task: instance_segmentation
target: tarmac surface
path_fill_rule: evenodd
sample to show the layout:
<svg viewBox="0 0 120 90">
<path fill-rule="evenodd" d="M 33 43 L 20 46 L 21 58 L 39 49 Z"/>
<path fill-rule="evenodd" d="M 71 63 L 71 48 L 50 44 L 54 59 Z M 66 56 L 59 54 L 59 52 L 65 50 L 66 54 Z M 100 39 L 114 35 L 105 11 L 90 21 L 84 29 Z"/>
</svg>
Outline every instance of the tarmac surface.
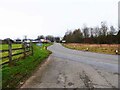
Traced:
<svg viewBox="0 0 120 90">
<path fill-rule="evenodd" d="M 25 82 L 21 88 L 77 88 L 75 89 L 80 88 L 118 88 L 118 82 L 120 78 L 118 78 L 120 74 L 118 71 L 118 55 L 111 55 L 95 53 L 82 51 L 72 50 L 64 47 L 60 44 L 58 43 L 54 43 L 52 46 L 48 47 L 48 50 L 52 51 L 52 53 L 49 57 L 44 64 L 42 64 L 34 74 Z"/>
</svg>

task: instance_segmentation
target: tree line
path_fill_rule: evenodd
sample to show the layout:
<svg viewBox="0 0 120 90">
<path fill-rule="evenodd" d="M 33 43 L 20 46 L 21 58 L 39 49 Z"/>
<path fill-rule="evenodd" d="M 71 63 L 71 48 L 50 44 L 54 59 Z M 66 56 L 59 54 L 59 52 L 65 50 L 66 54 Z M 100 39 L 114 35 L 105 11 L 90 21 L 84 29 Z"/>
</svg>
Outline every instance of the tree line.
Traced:
<svg viewBox="0 0 120 90">
<path fill-rule="evenodd" d="M 120 30 L 116 30 L 114 27 L 114 26 L 111 25 L 109 28 L 106 23 L 107 22 L 101 22 L 101 26 L 99 27 L 100 26 L 92 27 L 87 27 L 85 24 L 84 27 L 81 29 L 75 29 L 74 31 L 70 31 L 70 30 L 66 32 L 63 38 L 63 40 L 64 40 L 68 43 L 88 43 L 103 44 L 120 44 Z"/>
<path fill-rule="evenodd" d="M 36 40 L 44 39 L 48 40 L 52 42 L 60 42 L 60 37 L 55 37 L 51 35 L 43 36 L 45 35 L 39 35 Z"/>
</svg>

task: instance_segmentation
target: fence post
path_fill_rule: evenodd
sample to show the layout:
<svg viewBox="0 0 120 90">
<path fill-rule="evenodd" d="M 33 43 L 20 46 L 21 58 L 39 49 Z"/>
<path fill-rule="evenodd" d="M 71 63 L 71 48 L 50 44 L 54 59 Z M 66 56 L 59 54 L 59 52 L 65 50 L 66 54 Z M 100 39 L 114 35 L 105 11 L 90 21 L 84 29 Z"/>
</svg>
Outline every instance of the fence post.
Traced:
<svg viewBox="0 0 120 90">
<path fill-rule="evenodd" d="M 26 56 L 26 45 L 24 41 L 23 42 L 23 46 L 22 44 L 24 53 L 24 59 Z"/>
<path fill-rule="evenodd" d="M 8 39 L 8 49 L 9 61 L 9 65 L 12 65 L 12 41 L 11 43 L 10 39 Z"/>
<path fill-rule="evenodd" d="M 31 41 L 30 44 L 32 52 L 32 56 L 33 54 L 33 45 Z"/>
</svg>

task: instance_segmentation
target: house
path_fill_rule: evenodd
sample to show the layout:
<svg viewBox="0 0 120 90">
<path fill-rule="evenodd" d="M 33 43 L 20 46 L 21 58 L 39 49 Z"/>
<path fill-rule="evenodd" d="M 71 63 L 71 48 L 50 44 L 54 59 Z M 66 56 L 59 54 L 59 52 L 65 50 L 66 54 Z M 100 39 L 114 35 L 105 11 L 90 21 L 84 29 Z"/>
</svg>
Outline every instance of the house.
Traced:
<svg viewBox="0 0 120 90">
<path fill-rule="evenodd" d="M 23 41 L 20 39 L 15 39 L 14 41 L 17 43 L 21 43 Z"/>
<path fill-rule="evenodd" d="M 3 40 L 2 39 L 2 43 L 6 44 L 6 42 L 7 44 L 9 39 L 10 41 L 10 42 L 14 43 L 14 40 L 10 39 L 11 38 L 7 38 Z"/>
</svg>

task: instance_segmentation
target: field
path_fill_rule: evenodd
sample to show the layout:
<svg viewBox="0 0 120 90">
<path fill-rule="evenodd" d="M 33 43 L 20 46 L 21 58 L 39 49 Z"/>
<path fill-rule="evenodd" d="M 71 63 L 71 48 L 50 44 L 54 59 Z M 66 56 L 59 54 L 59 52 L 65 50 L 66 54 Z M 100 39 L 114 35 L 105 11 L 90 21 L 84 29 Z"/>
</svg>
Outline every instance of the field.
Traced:
<svg viewBox="0 0 120 90">
<path fill-rule="evenodd" d="M 9 66 L 8 64 L 3 65 L 1 70 L 0 73 L 2 72 L 2 82 L 1 81 L 0 83 L 2 83 L 2 86 L 4 88 L 12 88 L 19 87 L 19 84 L 20 86 L 22 82 L 23 83 L 26 79 L 27 78 L 28 78 L 41 62 L 50 55 L 51 52 L 45 49 L 47 48 L 44 48 L 48 46 L 52 44 L 43 44 L 41 47 L 34 44 L 33 46 L 34 54 L 29 56 L 24 59 L 21 59 L 15 62 L 13 66 Z M 4 48 L 6 47 L 5 45 Z M 15 46 L 16 48 L 16 45 Z"/>
<path fill-rule="evenodd" d="M 0 48 L 1 46 L 0 50 L 8 50 L 8 44 L 0 44 Z M 12 49 L 18 48 L 22 48 L 22 44 L 12 44 Z M 23 55 L 22 53 L 21 55 L 14 56 L 12 57 L 13 61 L 14 59 L 18 59 L 24 56 Z M 0 53 L 0 57 L 3 57 L 8 56 L 8 52 L 2 52 L 4 53 Z M 12 53 L 13 54 L 19 53 L 24 51 L 22 50 L 13 50 Z M 8 58 L 4 59 L 2 59 L 2 62 L 1 60 L 0 64 L 7 62 L 8 62 Z"/>
<path fill-rule="evenodd" d="M 83 44 L 73 43 L 69 43 L 67 44 L 63 44 L 63 46 L 64 46 L 71 49 L 80 50 L 93 52 L 100 53 L 108 54 L 112 54 L 115 55 L 116 54 L 116 50 L 120 51 L 119 50 L 119 44 Z M 120 54 L 120 52 L 117 53 Z"/>
</svg>

